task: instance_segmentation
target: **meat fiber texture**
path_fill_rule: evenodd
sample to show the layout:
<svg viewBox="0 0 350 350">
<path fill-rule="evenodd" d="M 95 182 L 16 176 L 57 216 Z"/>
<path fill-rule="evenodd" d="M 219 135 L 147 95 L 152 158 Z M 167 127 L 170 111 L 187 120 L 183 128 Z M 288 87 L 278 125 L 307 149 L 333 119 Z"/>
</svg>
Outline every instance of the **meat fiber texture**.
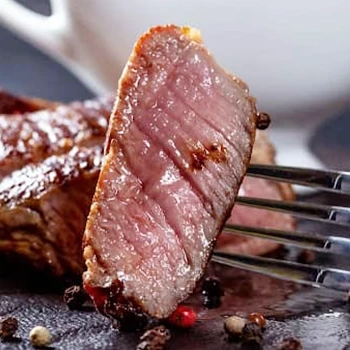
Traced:
<svg viewBox="0 0 350 350">
<path fill-rule="evenodd" d="M 110 314 L 111 297 L 117 311 L 112 316 L 123 319 L 128 311 L 137 309 L 157 318 L 167 317 L 193 290 L 197 281 L 202 275 L 218 235 L 231 210 L 249 161 L 258 117 L 254 99 L 249 96 L 246 86 L 220 67 L 202 44 L 198 32 L 188 28 L 170 26 L 152 28 L 136 44 L 119 83 L 117 101 L 109 123 L 104 159 L 84 236 L 84 255 L 87 267 L 83 277 L 86 288 L 101 311 Z M 101 289 L 111 291 L 107 299 L 101 297 Z"/>
</svg>

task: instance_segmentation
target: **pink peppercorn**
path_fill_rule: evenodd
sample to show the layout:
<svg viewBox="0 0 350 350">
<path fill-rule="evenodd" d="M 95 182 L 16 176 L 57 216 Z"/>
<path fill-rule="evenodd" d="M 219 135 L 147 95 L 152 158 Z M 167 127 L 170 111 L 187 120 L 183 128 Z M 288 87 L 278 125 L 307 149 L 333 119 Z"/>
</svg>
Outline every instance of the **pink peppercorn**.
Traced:
<svg viewBox="0 0 350 350">
<path fill-rule="evenodd" d="M 168 319 L 169 323 L 175 326 L 182 328 L 188 328 L 192 327 L 195 323 L 197 318 L 195 311 L 191 308 L 183 305 L 179 305 L 178 307 Z"/>
</svg>

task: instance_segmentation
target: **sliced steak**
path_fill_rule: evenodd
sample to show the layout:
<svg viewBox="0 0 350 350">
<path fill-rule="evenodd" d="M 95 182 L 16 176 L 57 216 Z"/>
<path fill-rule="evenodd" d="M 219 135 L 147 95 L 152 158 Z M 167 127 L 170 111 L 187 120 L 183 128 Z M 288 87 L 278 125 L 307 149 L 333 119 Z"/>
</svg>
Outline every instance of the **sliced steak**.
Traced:
<svg viewBox="0 0 350 350">
<path fill-rule="evenodd" d="M 100 167 L 102 155 L 102 146 L 87 148 L 74 148 L 67 154 L 49 157 L 39 164 L 30 164 L 4 178 L 0 182 L 0 252 L 12 255 L 16 255 L 27 260 L 34 266 L 48 271 L 56 275 L 76 275 L 82 272 L 81 239 Z"/>
<path fill-rule="evenodd" d="M 112 102 L 111 98 L 105 98 L 94 101 L 76 102 L 68 106 L 62 105 L 57 106 L 49 110 L 43 110 L 33 113 L 6 115 L 0 115 L 0 130 L 4 130 L 0 134 L 0 179 L 16 170 L 30 163 L 38 163 L 52 155 L 64 154 L 70 151 L 74 146 L 87 147 L 103 144 L 107 127 L 108 120 L 112 106 Z"/>
<path fill-rule="evenodd" d="M 127 318 L 130 310 L 144 312 L 159 318 L 167 317 L 192 290 L 203 272 L 218 234 L 231 210 L 250 157 L 257 119 L 254 99 L 250 97 L 246 88 L 219 66 L 201 43 L 198 34 L 190 29 L 171 26 L 153 28 L 138 41 L 120 80 L 116 106 L 109 122 L 105 156 L 87 223 L 84 238 L 84 252 L 87 268 L 84 278 L 85 287 L 101 311 L 120 319 Z"/>
</svg>

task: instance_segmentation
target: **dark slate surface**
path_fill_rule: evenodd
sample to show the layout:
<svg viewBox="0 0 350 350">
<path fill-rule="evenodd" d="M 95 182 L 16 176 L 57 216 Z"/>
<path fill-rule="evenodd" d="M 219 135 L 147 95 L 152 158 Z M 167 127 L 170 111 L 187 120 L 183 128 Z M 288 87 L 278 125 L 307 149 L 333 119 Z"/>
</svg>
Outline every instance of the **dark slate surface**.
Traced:
<svg viewBox="0 0 350 350">
<path fill-rule="evenodd" d="M 253 311 L 259 311 L 269 316 L 268 326 L 264 336 L 265 342 L 264 349 L 275 349 L 282 338 L 290 336 L 298 338 L 302 343 L 304 349 L 350 349 L 350 315 L 344 295 L 322 290 L 300 289 L 293 285 L 248 273 L 244 273 L 234 270 L 220 269 L 217 273 L 227 282 L 226 295 L 223 306 L 219 310 L 207 311 L 202 306 L 200 297 L 192 299 L 194 306 L 199 313 L 199 321 L 192 331 L 173 331 L 169 349 L 237 349 L 242 348 L 240 344 L 228 344 L 224 339 L 222 328 L 223 320 L 222 315 L 236 312 L 244 314 Z M 48 279 L 1 259 L 0 264 L 0 315 L 11 314 L 19 318 L 20 324 L 17 339 L 13 342 L 0 342 L 0 350 L 11 349 L 31 349 L 27 336 L 32 327 L 39 324 L 47 326 L 53 333 L 53 349 L 134 349 L 138 340 L 138 334 L 120 334 L 110 327 L 110 322 L 103 317 L 94 312 L 69 311 L 63 303 L 61 289 Z M 6 30 L 0 27 L 0 86 L 12 92 L 56 100 L 67 101 L 91 97 L 92 93 L 84 87 L 66 70 L 38 51 L 17 38 Z M 350 112 L 345 112 L 340 116 L 326 123 L 312 140 L 313 147 L 324 162 L 332 167 L 350 169 L 348 129 L 350 129 Z M 45 14 L 49 13 L 48 2 L 43 0 L 21 0 L 21 2 Z M 313 231 L 323 229 L 325 233 L 335 232 L 334 228 L 302 223 L 303 228 Z M 335 201 L 328 197 L 317 197 L 322 201 Z"/>
</svg>

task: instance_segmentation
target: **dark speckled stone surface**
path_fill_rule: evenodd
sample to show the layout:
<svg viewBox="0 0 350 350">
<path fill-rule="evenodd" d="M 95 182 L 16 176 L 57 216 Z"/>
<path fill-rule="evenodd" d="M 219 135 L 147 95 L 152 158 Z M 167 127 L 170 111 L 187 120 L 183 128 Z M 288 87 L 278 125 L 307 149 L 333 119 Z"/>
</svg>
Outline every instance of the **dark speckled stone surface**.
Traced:
<svg viewBox="0 0 350 350">
<path fill-rule="evenodd" d="M 261 312 L 268 316 L 268 325 L 264 337 L 264 349 L 276 349 L 280 341 L 286 337 L 294 337 L 299 339 L 303 345 L 303 349 L 350 349 L 350 313 L 344 295 L 333 293 L 329 291 L 306 288 L 300 288 L 295 285 L 240 271 L 216 268 L 216 274 L 225 280 L 226 295 L 221 309 L 208 311 L 201 306 L 201 296 L 193 297 L 190 301 L 198 312 L 199 320 L 196 326 L 190 331 L 172 330 L 172 338 L 168 349 L 252 349 L 238 344 L 229 344 L 224 340 L 223 325 L 223 315 L 235 313 L 244 314 L 254 311 Z M 19 318 L 20 326 L 15 342 L 0 342 L 0 350 L 11 349 L 31 349 L 28 339 L 28 333 L 33 326 L 41 324 L 47 326 L 53 334 L 53 348 L 66 350 L 111 349 L 134 349 L 138 341 L 139 334 L 120 334 L 112 328 L 108 320 L 94 312 L 89 311 L 81 312 L 68 310 L 62 301 L 62 290 L 55 282 L 1 258 L 0 263 L 0 315 L 11 314 Z M 91 93 L 63 68 L 4 29 L 0 27 L 0 86 L 12 92 L 56 100 L 67 101 L 92 97 Z M 350 169 L 350 145 L 348 134 L 350 127 L 350 112 L 345 112 L 340 116 L 326 123 L 312 140 L 313 148 L 323 161 L 331 167 Z M 46 0 L 22 0 L 20 1 L 44 14 L 50 13 Z M 320 230 L 327 234 L 336 232 L 334 228 L 305 223 L 300 223 L 303 228 L 311 231 Z M 317 196 L 319 201 L 332 201 L 331 197 Z"/>
</svg>

